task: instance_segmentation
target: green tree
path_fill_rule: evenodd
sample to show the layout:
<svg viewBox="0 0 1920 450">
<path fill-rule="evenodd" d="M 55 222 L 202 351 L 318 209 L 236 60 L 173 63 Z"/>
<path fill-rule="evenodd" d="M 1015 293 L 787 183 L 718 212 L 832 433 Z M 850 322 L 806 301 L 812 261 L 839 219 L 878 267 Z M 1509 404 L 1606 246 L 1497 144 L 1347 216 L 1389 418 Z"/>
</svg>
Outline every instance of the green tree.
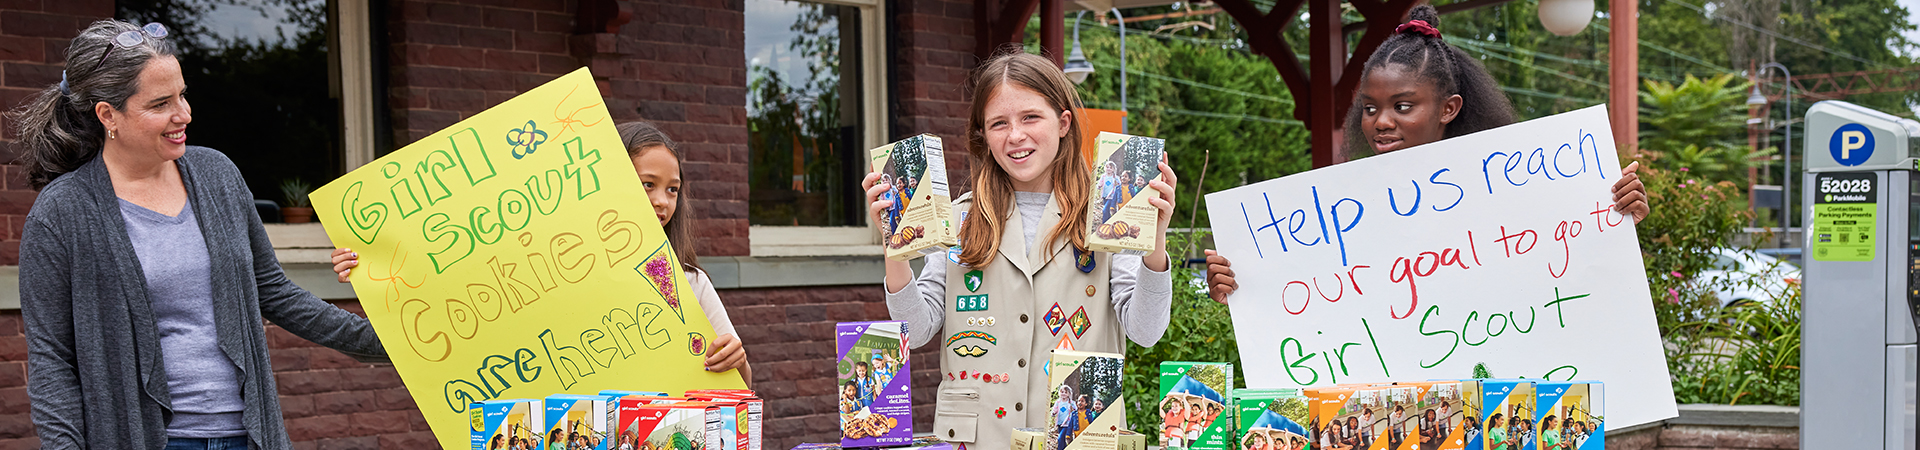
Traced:
<svg viewBox="0 0 1920 450">
<path fill-rule="evenodd" d="M 1268 58 L 1253 54 L 1236 38 L 1243 35 L 1224 13 L 1212 15 L 1129 23 L 1126 41 L 1128 134 L 1166 138 L 1168 157 L 1181 182 L 1178 206 L 1172 227 L 1206 226 L 1205 208 L 1195 208 L 1194 196 L 1304 171 L 1311 168 L 1308 135 L 1303 125 L 1293 117 L 1293 98 Z M 1120 109 L 1120 64 L 1118 31 L 1113 24 L 1102 25 L 1090 14 L 1079 20 L 1081 49 L 1097 70 L 1076 88 L 1088 108 Z M 1127 9 L 1126 15 L 1134 16 L 1174 11 L 1169 7 Z M 1180 23 L 1206 23 L 1156 33 L 1147 30 Z M 1029 24 L 1029 43 L 1038 43 L 1038 23 Z M 1037 44 L 1028 46 L 1029 52 L 1039 52 Z M 1077 17 L 1067 16 L 1069 27 Z"/>
<path fill-rule="evenodd" d="M 1735 181 L 1744 183 L 1746 169 L 1760 165 L 1772 150 L 1748 151 L 1745 142 L 1736 139 L 1745 138 L 1746 92 L 1751 85 L 1728 74 L 1701 79 L 1689 74 L 1678 84 L 1649 79 L 1640 93 L 1641 105 L 1640 151 L 1662 156 L 1656 162 L 1668 168 L 1687 168 L 1692 176 L 1708 182 Z"/>
</svg>

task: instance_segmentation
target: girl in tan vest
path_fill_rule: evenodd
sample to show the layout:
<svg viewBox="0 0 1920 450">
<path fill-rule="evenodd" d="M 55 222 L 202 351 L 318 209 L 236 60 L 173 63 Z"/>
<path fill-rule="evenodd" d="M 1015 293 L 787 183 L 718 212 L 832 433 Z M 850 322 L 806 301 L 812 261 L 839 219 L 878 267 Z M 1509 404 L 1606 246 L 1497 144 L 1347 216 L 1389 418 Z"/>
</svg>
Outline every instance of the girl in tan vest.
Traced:
<svg viewBox="0 0 1920 450">
<path fill-rule="evenodd" d="M 974 449 L 1008 449 L 1013 428 L 1050 426 L 1049 375 L 1043 370 L 1055 348 L 1123 354 L 1125 338 L 1147 347 L 1157 342 L 1167 328 L 1172 296 L 1170 261 L 1165 249 L 1166 224 L 1174 208 L 1173 186 L 1177 178 L 1163 161 L 1159 168 L 1164 177 L 1149 184 L 1162 194 L 1149 202 L 1160 210 L 1155 251 L 1144 257 L 1086 252 L 1087 216 L 1092 189 L 1091 168 L 1081 152 L 1082 133 L 1076 120 L 1082 103 L 1065 75 L 1046 58 L 1024 53 L 1005 53 L 984 63 L 972 76 L 967 150 L 973 191 L 955 200 L 960 245 L 945 254 L 929 257 L 917 279 L 906 261 L 886 261 L 887 304 L 893 319 L 907 322 L 911 347 L 934 343 L 941 346 L 941 380 L 932 432 L 938 437 Z M 889 188 L 871 173 L 863 182 L 874 221 L 892 203 L 879 198 Z"/>
</svg>

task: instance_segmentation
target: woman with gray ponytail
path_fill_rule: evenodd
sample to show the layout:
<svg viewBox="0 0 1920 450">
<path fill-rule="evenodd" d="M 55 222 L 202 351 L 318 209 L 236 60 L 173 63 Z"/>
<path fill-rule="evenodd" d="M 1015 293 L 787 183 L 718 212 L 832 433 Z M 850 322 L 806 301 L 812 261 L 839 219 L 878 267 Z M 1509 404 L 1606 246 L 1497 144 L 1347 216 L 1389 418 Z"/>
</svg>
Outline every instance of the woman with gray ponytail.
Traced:
<svg viewBox="0 0 1920 450">
<path fill-rule="evenodd" d="M 184 444 L 193 448 L 289 449 L 267 350 L 262 316 L 288 331 L 364 361 L 384 361 L 386 354 L 367 320 L 333 306 L 292 284 L 282 272 L 239 170 L 219 151 L 186 145 L 186 129 L 193 120 L 181 69 L 165 27 L 108 20 L 92 23 L 69 43 L 63 80 L 9 114 L 18 126 L 20 161 L 39 195 L 27 218 L 20 247 L 20 297 L 29 350 L 29 392 L 33 421 L 44 448 L 158 449 Z"/>
</svg>

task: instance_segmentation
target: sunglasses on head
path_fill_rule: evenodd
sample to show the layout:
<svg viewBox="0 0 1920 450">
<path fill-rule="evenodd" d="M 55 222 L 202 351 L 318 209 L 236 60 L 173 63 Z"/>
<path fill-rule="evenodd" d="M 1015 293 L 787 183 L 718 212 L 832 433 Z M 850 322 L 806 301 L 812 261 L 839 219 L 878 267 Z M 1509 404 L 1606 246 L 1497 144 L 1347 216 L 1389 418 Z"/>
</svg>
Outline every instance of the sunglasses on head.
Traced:
<svg viewBox="0 0 1920 450">
<path fill-rule="evenodd" d="M 136 31 L 132 30 L 123 32 L 115 36 L 93 70 L 97 71 L 116 48 L 137 46 L 145 42 L 146 38 L 162 39 L 168 37 L 168 29 L 163 25 L 156 22 L 146 24 Z"/>
</svg>

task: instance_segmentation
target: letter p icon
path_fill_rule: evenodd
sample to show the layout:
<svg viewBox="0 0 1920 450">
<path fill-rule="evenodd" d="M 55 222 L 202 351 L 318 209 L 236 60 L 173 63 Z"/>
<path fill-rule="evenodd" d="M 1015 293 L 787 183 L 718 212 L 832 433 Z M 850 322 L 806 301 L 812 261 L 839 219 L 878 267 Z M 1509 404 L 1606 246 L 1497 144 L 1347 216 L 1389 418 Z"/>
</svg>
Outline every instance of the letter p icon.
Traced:
<svg viewBox="0 0 1920 450">
<path fill-rule="evenodd" d="M 1842 131 L 1841 159 L 1850 159 L 1852 150 L 1859 149 L 1865 146 L 1867 141 L 1865 133 L 1858 131 Z"/>
<path fill-rule="evenodd" d="M 1843 166 L 1858 166 L 1865 163 L 1873 155 L 1875 148 L 1875 139 L 1872 131 L 1864 125 L 1859 123 L 1846 123 L 1834 130 L 1829 139 L 1829 152 L 1834 161 Z"/>
</svg>

